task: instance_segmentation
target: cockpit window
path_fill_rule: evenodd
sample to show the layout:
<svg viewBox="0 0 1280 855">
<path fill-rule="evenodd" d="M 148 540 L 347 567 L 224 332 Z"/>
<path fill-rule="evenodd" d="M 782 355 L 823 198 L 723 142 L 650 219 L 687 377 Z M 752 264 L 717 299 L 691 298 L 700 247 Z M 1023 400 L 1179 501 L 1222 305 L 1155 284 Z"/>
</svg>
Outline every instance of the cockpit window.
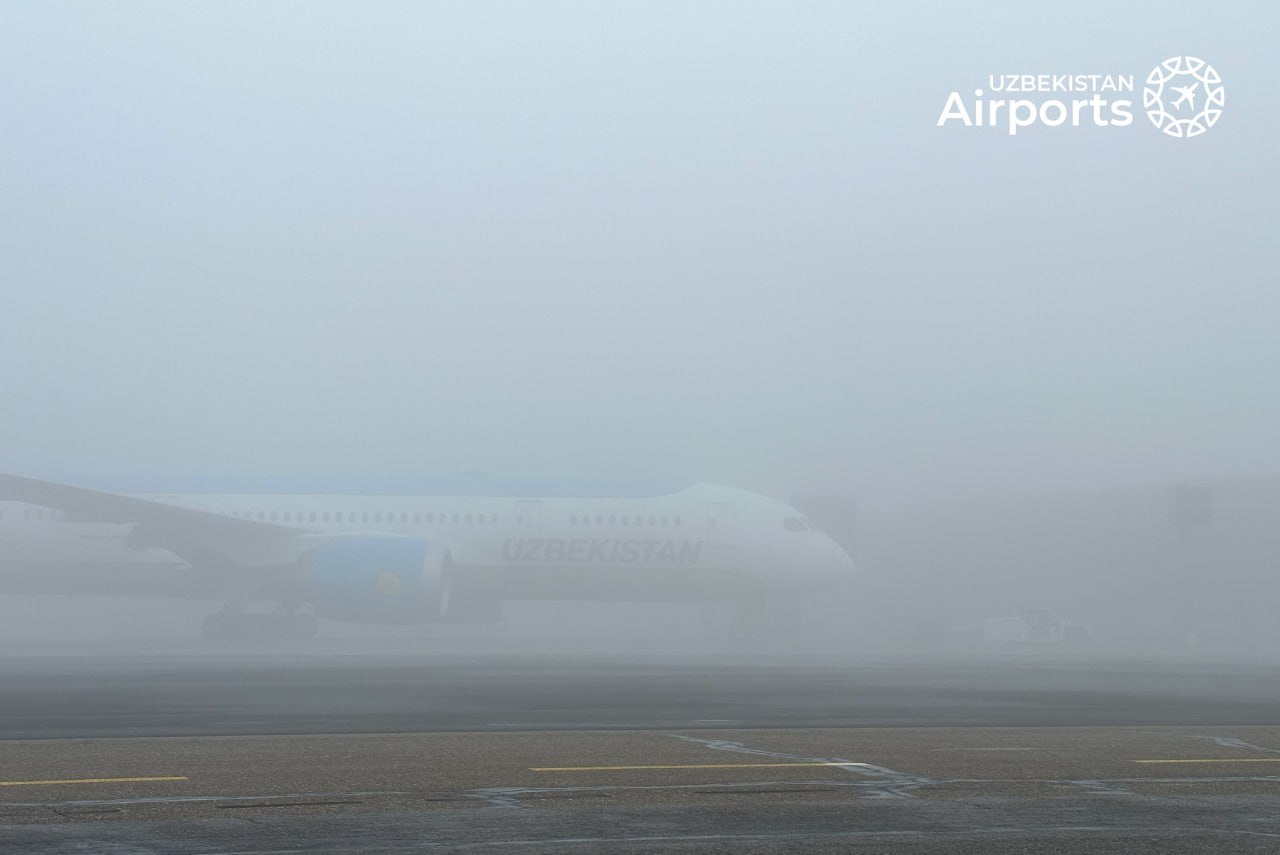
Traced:
<svg viewBox="0 0 1280 855">
<path fill-rule="evenodd" d="M 783 521 L 783 526 L 787 531 L 796 532 L 802 532 L 810 529 L 801 518 L 785 518 Z"/>
</svg>

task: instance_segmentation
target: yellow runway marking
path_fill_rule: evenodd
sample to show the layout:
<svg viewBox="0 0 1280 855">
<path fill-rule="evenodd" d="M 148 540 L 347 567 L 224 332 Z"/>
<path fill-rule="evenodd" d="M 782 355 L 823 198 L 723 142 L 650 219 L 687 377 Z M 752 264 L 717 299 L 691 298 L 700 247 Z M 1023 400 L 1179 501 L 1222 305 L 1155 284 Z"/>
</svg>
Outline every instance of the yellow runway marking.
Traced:
<svg viewBox="0 0 1280 855">
<path fill-rule="evenodd" d="M 1159 765 L 1187 764 L 1222 764 L 1245 763 L 1280 763 L 1280 757 L 1273 757 L 1269 758 L 1217 758 L 1195 759 L 1141 759 L 1131 761 L 1140 764 Z"/>
<path fill-rule="evenodd" d="M 0 787 L 10 787 L 33 786 L 87 784 L 151 782 L 164 782 L 187 781 L 187 776 L 151 776 L 149 777 L 121 777 L 99 778 L 65 779 L 14 781 L 0 781 Z"/>
<path fill-rule="evenodd" d="M 870 764 L 855 762 L 777 762 L 772 763 L 706 764 L 621 765 L 605 766 L 555 767 L 531 767 L 529 771 L 540 772 L 577 772 L 600 771 L 650 770 L 691 769 L 772 768 L 785 767 L 865 767 Z"/>
</svg>

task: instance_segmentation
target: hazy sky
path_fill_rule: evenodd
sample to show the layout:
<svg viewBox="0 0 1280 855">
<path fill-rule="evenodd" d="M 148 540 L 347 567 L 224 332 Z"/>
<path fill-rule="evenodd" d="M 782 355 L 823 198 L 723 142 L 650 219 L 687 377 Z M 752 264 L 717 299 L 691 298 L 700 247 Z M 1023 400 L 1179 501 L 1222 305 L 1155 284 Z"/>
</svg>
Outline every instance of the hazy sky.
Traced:
<svg viewBox="0 0 1280 855">
<path fill-rule="evenodd" d="M 1280 471 L 1280 394 L 1276 394 L 1280 104 L 1275 57 L 1280 18 L 1272 3 L 881 3 L 642 3 L 3 3 L 0 7 L 0 370 L 0 469 L 47 476 L 74 472 L 631 474 L 714 479 L 781 490 L 838 489 L 867 495 L 1108 483 Z M 1113 73 L 1143 78 L 1158 61 L 1182 53 L 1207 58 L 1224 77 L 1228 102 L 1220 123 L 1199 140 L 1164 138 L 1138 110 L 1129 129 L 1035 128 L 1011 138 L 1001 130 L 934 126 L 949 91 L 969 93 L 992 73 Z"/>
</svg>

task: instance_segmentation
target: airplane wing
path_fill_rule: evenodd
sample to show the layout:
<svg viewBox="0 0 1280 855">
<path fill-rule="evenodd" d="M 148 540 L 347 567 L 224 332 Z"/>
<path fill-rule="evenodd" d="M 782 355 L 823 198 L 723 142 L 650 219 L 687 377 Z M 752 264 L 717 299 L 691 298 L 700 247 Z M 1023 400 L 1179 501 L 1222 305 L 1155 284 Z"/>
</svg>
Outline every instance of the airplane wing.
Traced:
<svg viewBox="0 0 1280 855">
<path fill-rule="evenodd" d="M 223 515 L 143 498 L 0 473 L 0 500 L 18 501 L 58 509 L 74 521 L 125 524 L 133 523 L 135 540 L 138 546 L 153 545 L 168 549 L 193 562 L 208 561 L 225 551 L 218 546 L 237 547 L 252 542 L 295 536 L 303 533 L 303 529 Z"/>
</svg>

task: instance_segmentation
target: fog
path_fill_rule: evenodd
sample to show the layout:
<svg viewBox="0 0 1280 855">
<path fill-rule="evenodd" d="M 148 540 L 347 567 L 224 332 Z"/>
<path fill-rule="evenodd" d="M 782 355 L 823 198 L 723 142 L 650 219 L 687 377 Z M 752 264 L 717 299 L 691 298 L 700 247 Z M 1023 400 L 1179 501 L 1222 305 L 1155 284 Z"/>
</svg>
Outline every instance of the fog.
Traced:
<svg viewBox="0 0 1280 855">
<path fill-rule="evenodd" d="M 1007 650 L 983 626 L 1039 608 L 1089 629 L 1076 654 L 1274 658 L 1278 639 L 1268 613 L 1280 589 L 1280 400 L 1270 383 L 1276 359 L 1280 104 L 1271 67 L 1280 19 L 1269 4 L 885 4 L 875 9 L 846 3 L 91 4 L 5 4 L 0 37 L 0 390 L 0 472 L 95 486 L 214 482 L 392 485 L 421 476 L 634 477 L 726 483 L 791 501 L 820 495 L 855 500 L 858 513 L 828 526 L 859 566 L 837 594 L 786 602 L 771 649 L 856 655 Z M 1230 90 L 1222 118 L 1203 138 L 1167 139 L 1136 109 L 1132 129 L 1034 127 L 1022 133 L 936 124 L 946 96 L 1009 73 L 1145 73 L 1164 58 L 1184 53 L 1208 58 Z M 727 606 L 507 603 L 502 625 L 411 630 L 323 625 L 320 651 L 368 641 L 559 650 L 602 638 L 618 649 L 735 651 Z M 70 590 L 63 597 L 0 596 L 1 638 L 10 649 L 109 643 L 201 651 L 197 624 L 217 604 L 87 597 Z M 1213 519 L 1181 531 L 1169 514 L 1169 489 L 1185 482 L 1211 488 Z"/>
</svg>

